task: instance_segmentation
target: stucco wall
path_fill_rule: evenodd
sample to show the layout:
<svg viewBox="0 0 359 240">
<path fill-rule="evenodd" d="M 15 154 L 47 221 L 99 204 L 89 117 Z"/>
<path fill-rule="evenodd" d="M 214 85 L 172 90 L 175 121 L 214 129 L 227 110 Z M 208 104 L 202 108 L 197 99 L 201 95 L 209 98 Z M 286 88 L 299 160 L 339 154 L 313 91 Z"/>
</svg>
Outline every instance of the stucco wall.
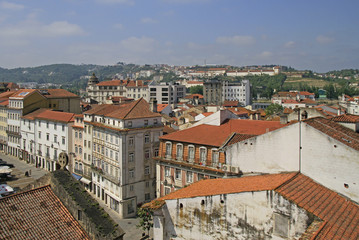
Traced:
<svg viewBox="0 0 359 240">
<path fill-rule="evenodd" d="M 288 239 L 298 239 L 306 229 L 313 219 L 311 215 L 304 210 L 298 207 L 273 191 L 263 191 L 259 192 L 249 192 L 234 194 L 209 196 L 175 200 L 167 200 L 166 205 L 163 209 L 164 223 L 164 235 L 163 239 L 241 239 L 245 240 L 250 239 L 287 239 L 275 233 L 274 224 L 279 224 L 275 219 L 275 213 L 285 217 L 288 221 L 288 224 L 282 224 L 277 226 L 288 232 Z M 154 229 L 154 233 L 161 233 L 161 224 L 158 224 L 159 228 Z M 159 216 L 155 216 L 155 221 L 161 220 Z M 155 239 L 162 239 L 159 237 L 155 235 Z"/>
</svg>

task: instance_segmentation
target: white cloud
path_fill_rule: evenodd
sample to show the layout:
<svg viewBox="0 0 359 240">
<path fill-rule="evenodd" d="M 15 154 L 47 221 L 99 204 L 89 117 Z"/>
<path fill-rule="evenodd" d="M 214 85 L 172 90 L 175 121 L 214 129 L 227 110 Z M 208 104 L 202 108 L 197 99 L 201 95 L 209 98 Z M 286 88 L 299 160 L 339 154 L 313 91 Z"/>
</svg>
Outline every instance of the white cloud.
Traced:
<svg viewBox="0 0 359 240">
<path fill-rule="evenodd" d="M 66 21 L 59 21 L 48 24 L 48 25 L 40 23 L 31 19 L 32 20 L 27 20 L 20 23 L 16 25 L 8 26 L 0 28 L 0 37 L 10 38 L 27 37 L 56 37 L 67 36 L 84 35 L 85 31 L 78 25 L 69 23 Z"/>
<path fill-rule="evenodd" d="M 134 4 L 134 0 L 94 0 L 98 3 L 103 4 L 125 4 L 132 5 Z"/>
<path fill-rule="evenodd" d="M 142 17 L 141 22 L 145 24 L 151 24 L 159 22 L 158 21 L 154 19 L 150 18 L 143 18 Z"/>
<path fill-rule="evenodd" d="M 227 37 L 218 37 L 216 40 L 217 43 L 224 44 L 231 44 L 239 46 L 247 45 L 251 45 L 251 44 L 255 43 L 255 38 L 251 36 L 243 36 L 235 35 L 237 36 Z"/>
<path fill-rule="evenodd" d="M 127 50 L 135 52 L 152 52 L 155 48 L 155 46 L 157 42 L 155 39 L 147 37 L 140 37 L 142 38 L 135 37 L 131 37 L 127 39 L 121 41 L 121 45 Z"/>
<path fill-rule="evenodd" d="M 323 35 L 319 35 L 318 37 L 317 35 L 316 41 L 321 44 L 325 44 L 330 43 L 334 41 L 334 38 L 328 37 Z"/>
<path fill-rule="evenodd" d="M 285 43 L 284 46 L 286 48 L 290 48 L 294 47 L 296 43 L 293 41 L 289 41 Z"/>
<path fill-rule="evenodd" d="M 13 10 L 21 10 L 25 8 L 25 6 L 20 4 L 17 4 L 9 2 L 3 1 L 2 3 L 1 1 L 0 7 L 4 9 Z"/>
<path fill-rule="evenodd" d="M 123 29 L 124 28 L 123 24 L 119 23 L 115 24 L 112 26 L 116 29 Z"/>
</svg>

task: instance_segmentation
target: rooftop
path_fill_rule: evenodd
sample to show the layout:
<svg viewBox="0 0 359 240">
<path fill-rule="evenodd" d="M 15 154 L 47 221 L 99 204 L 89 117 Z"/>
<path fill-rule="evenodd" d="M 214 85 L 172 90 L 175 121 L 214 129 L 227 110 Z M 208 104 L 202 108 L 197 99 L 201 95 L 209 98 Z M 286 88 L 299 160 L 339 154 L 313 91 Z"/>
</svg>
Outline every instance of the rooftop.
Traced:
<svg viewBox="0 0 359 240">
<path fill-rule="evenodd" d="M 3 198 L 0 199 L 0 217 L 1 221 L 0 230 L 0 239 L 65 239 L 90 239 L 88 235 L 52 191 L 50 186 L 44 186 L 36 189 L 20 193 Z"/>
<path fill-rule="evenodd" d="M 285 126 L 287 126 L 276 121 L 247 120 L 241 119 L 232 119 L 219 126 L 208 125 L 204 124 L 194 127 L 166 135 L 161 137 L 162 140 L 167 140 L 179 142 L 184 142 L 204 145 L 215 146 L 220 147 L 233 133 L 237 133 L 251 135 L 260 135 L 280 128 Z"/>
<path fill-rule="evenodd" d="M 158 113 L 155 113 L 151 111 L 150 112 L 149 105 L 143 98 L 138 99 L 138 100 L 130 102 L 125 102 L 118 105 L 106 104 L 98 105 L 94 106 L 91 110 L 86 111 L 84 114 L 96 115 L 100 115 L 108 117 L 110 117 L 118 119 L 132 119 L 141 118 L 158 117 L 162 116 Z"/>
<path fill-rule="evenodd" d="M 38 119 L 54 121 L 67 123 L 73 121 L 73 119 L 75 115 L 74 113 L 63 112 L 51 110 L 52 109 L 39 109 L 37 110 L 22 117 L 22 118 L 30 120 Z"/>
<path fill-rule="evenodd" d="M 351 123 L 358 123 L 359 121 L 359 116 L 357 115 L 347 114 L 344 114 L 331 118 L 331 120 L 336 122 Z"/>
</svg>

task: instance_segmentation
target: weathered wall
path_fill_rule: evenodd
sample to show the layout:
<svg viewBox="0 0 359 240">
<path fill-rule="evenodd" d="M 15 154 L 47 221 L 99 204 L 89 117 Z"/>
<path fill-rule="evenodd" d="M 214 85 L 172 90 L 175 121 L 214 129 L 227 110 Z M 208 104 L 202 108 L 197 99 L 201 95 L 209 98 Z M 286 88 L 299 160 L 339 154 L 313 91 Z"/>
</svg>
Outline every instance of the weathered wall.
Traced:
<svg viewBox="0 0 359 240">
<path fill-rule="evenodd" d="M 293 204 L 285 199 L 280 195 L 273 191 L 262 191 L 260 192 L 249 192 L 234 194 L 209 196 L 175 200 L 167 200 L 166 205 L 163 209 L 164 219 L 164 234 L 163 239 L 241 239 L 245 240 L 250 239 L 287 239 L 283 236 L 279 236 L 274 225 L 277 224 L 276 228 L 279 228 L 287 232 L 288 239 L 299 239 L 299 238 L 313 220 L 311 214 Z M 288 219 L 288 223 L 279 222 L 275 220 L 274 214 L 279 214 L 284 216 Z M 153 232 L 161 234 L 161 224 L 156 224 Z M 160 217 L 156 216 L 155 222 L 160 222 Z M 155 235 L 155 239 L 162 239 L 161 236 Z"/>
<path fill-rule="evenodd" d="M 305 124 L 302 124 L 302 173 L 310 177 L 321 184 L 348 197 L 357 202 L 359 202 L 359 181 L 358 177 L 359 169 L 359 155 L 357 151 L 329 137 L 325 134 Z"/>
<path fill-rule="evenodd" d="M 230 165 L 239 167 L 243 173 L 259 172 L 260 173 L 276 173 L 284 171 L 298 171 L 299 167 L 299 133 L 298 124 L 295 124 L 243 141 L 237 143 L 230 146 L 225 149 L 226 153 L 226 163 Z"/>
</svg>

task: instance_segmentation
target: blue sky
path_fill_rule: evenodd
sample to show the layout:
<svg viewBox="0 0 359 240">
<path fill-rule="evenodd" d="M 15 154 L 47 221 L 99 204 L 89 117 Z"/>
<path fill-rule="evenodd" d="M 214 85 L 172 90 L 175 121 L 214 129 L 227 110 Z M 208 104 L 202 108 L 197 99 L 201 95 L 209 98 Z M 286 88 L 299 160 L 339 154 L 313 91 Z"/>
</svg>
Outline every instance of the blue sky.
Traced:
<svg viewBox="0 0 359 240">
<path fill-rule="evenodd" d="M 209 64 L 227 64 L 236 66 L 274 64 L 286 65 L 299 69 L 308 69 L 320 72 L 349 68 L 359 68 L 359 1 L 355 0 L 300 0 L 149 0 L 26 0 L 0 1 L 0 67 L 12 68 L 44 65 L 56 63 L 71 63 L 75 64 L 90 63 L 104 65 L 120 62 L 142 64 L 165 63 L 173 65 L 203 65 L 205 61 Z"/>
</svg>

